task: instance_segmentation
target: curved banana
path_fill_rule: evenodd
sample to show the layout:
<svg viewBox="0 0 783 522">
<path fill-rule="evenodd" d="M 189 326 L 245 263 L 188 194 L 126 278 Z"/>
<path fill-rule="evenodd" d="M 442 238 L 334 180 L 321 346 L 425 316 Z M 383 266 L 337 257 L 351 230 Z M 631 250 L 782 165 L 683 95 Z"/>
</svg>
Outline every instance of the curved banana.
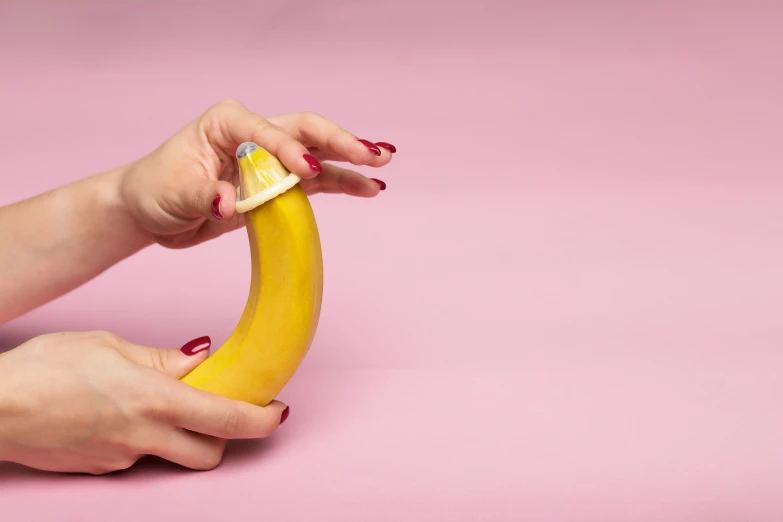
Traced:
<svg viewBox="0 0 783 522">
<path fill-rule="evenodd" d="M 236 153 L 240 172 L 237 211 L 244 214 L 250 249 L 252 269 L 249 295 L 242 315 L 234 331 L 218 350 L 180 380 L 198 389 L 263 406 L 272 401 L 293 375 L 308 351 L 317 329 L 322 300 L 323 270 L 320 239 L 313 211 L 307 196 L 298 184 L 299 178 L 287 170 L 278 159 L 256 144 L 248 142 L 239 146 Z"/>
</svg>

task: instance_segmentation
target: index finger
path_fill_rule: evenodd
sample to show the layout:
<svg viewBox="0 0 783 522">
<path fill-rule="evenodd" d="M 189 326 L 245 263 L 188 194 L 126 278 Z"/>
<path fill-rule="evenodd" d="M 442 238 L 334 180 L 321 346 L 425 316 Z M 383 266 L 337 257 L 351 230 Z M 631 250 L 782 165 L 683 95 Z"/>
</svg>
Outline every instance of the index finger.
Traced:
<svg viewBox="0 0 783 522">
<path fill-rule="evenodd" d="M 188 430 L 225 439 L 264 438 L 272 434 L 288 414 L 288 407 L 280 401 L 274 401 L 263 407 L 202 391 L 180 381 L 172 381 L 171 390 L 167 392 L 168 401 L 167 408 L 170 420 L 179 427 Z"/>
<path fill-rule="evenodd" d="M 205 130 L 208 139 L 216 144 L 227 154 L 234 155 L 238 146 L 246 142 L 254 142 L 268 151 L 282 162 L 289 171 L 304 179 L 313 178 L 323 170 L 319 161 L 311 155 L 306 147 L 280 127 L 261 116 L 254 113 L 238 102 L 231 100 L 218 103 L 205 114 L 208 125 Z"/>
</svg>

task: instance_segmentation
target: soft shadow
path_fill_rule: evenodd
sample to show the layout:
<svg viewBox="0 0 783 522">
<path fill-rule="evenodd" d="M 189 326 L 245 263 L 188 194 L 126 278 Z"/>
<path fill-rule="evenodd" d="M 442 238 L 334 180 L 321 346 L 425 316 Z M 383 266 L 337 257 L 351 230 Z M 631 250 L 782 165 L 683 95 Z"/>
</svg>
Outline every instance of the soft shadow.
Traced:
<svg viewBox="0 0 783 522">
<path fill-rule="evenodd" d="M 276 443 L 270 439 L 231 440 L 227 442 L 222 461 L 215 470 L 231 467 L 257 464 L 268 452 L 273 450 Z M 106 475 L 108 477 L 134 477 L 143 476 L 147 479 L 157 476 L 162 477 L 192 473 L 207 473 L 213 470 L 203 471 L 192 470 L 155 456 L 145 456 L 129 469 Z"/>
<path fill-rule="evenodd" d="M 261 459 L 267 454 L 274 451 L 275 447 L 279 445 L 279 440 L 273 437 L 266 439 L 248 439 L 231 441 L 227 444 L 221 465 L 229 465 L 233 466 L 253 463 Z"/>
<path fill-rule="evenodd" d="M 38 470 L 13 463 L 4 462 L 0 462 L 0 485 L 5 486 L 27 481 L 39 481 L 51 478 L 54 474 Z"/>
<path fill-rule="evenodd" d="M 9 462 L 0 462 L 0 490 L 9 490 L 13 487 L 23 486 L 27 484 L 34 484 L 38 485 L 47 484 L 60 484 L 64 481 L 85 480 L 92 478 L 100 478 L 90 475 L 84 474 L 44 471 Z"/>
<path fill-rule="evenodd" d="M 155 456 L 148 455 L 141 458 L 131 468 L 99 476 L 74 473 L 62 473 L 43 471 L 17 464 L 4 462 L 0 463 L 0 485 L 9 486 L 33 481 L 38 482 L 60 480 L 72 480 L 76 478 L 87 479 L 120 480 L 128 478 L 143 477 L 147 479 L 155 477 L 166 477 L 191 473 L 206 473 L 210 471 L 199 471 L 186 468 Z M 277 442 L 271 439 L 228 440 L 221 464 L 214 470 L 229 467 L 249 465 L 255 465 L 277 446 Z"/>
</svg>

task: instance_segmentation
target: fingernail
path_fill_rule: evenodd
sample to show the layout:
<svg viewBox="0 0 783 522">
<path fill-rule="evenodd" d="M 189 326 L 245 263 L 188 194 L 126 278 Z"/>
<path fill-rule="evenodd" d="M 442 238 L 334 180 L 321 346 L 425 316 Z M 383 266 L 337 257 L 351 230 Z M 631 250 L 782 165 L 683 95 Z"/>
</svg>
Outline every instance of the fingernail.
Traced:
<svg viewBox="0 0 783 522">
<path fill-rule="evenodd" d="M 187 343 L 179 349 L 181 352 L 188 356 L 192 356 L 205 350 L 208 350 L 211 346 L 211 340 L 209 336 L 204 336 L 193 340 Z"/>
<path fill-rule="evenodd" d="M 281 424 L 285 422 L 288 417 L 290 412 L 290 409 L 287 405 L 286 407 L 281 414 L 281 418 L 279 424 Z"/>
<path fill-rule="evenodd" d="M 376 146 L 384 148 L 388 150 L 392 153 L 396 153 L 397 151 L 396 147 L 393 145 L 389 143 L 385 142 L 376 142 L 375 144 Z"/>
<path fill-rule="evenodd" d="M 212 204 L 212 212 L 215 218 L 220 220 L 224 218 L 220 210 L 220 203 L 222 198 L 221 195 L 217 195 L 213 201 Z"/>
<path fill-rule="evenodd" d="M 374 181 L 379 185 L 381 191 L 385 190 L 386 188 L 386 184 L 384 181 L 374 178 L 370 178 Z"/>
<path fill-rule="evenodd" d="M 319 161 L 316 158 L 309 154 L 304 154 L 303 157 L 308 164 L 312 170 L 319 174 L 323 172 L 323 168 Z"/>
<path fill-rule="evenodd" d="M 364 145 L 372 152 L 376 155 L 380 157 L 381 153 L 380 149 L 376 145 L 369 141 L 364 139 L 359 139 L 358 141 Z"/>
</svg>

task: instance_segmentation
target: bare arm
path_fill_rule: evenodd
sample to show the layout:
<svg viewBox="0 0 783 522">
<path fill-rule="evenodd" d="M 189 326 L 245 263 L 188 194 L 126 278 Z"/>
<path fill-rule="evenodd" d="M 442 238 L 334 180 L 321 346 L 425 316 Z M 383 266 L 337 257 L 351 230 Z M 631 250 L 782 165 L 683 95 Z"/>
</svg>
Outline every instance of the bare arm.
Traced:
<svg viewBox="0 0 783 522">
<path fill-rule="evenodd" d="M 119 190 L 123 169 L 119 169 L 84 179 L 23 201 L 0 208 L 0 325 L 82 285 L 116 263 L 152 243 L 136 227 L 121 202 Z"/>
<path fill-rule="evenodd" d="M 301 185 L 308 194 L 323 192 L 373 198 L 387 187 L 384 182 L 321 160 L 342 162 L 379 168 L 389 163 L 396 148 L 385 142 L 372 143 L 313 113 L 286 113 L 267 119 L 253 113 L 237 101 L 227 100 L 217 104 L 192 121 L 153 152 L 127 166 L 81 180 L 27 200 L 0 208 L 0 325 L 82 285 L 123 259 L 152 244 L 158 243 L 168 248 L 185 248 L 214 238 L 241 227 L 245 221 L 235 211 L 237 171 L 234 155 L 241 142 L 253 141 L 278 156 L 286 167 L 301 178 Z"/>
</svg>

